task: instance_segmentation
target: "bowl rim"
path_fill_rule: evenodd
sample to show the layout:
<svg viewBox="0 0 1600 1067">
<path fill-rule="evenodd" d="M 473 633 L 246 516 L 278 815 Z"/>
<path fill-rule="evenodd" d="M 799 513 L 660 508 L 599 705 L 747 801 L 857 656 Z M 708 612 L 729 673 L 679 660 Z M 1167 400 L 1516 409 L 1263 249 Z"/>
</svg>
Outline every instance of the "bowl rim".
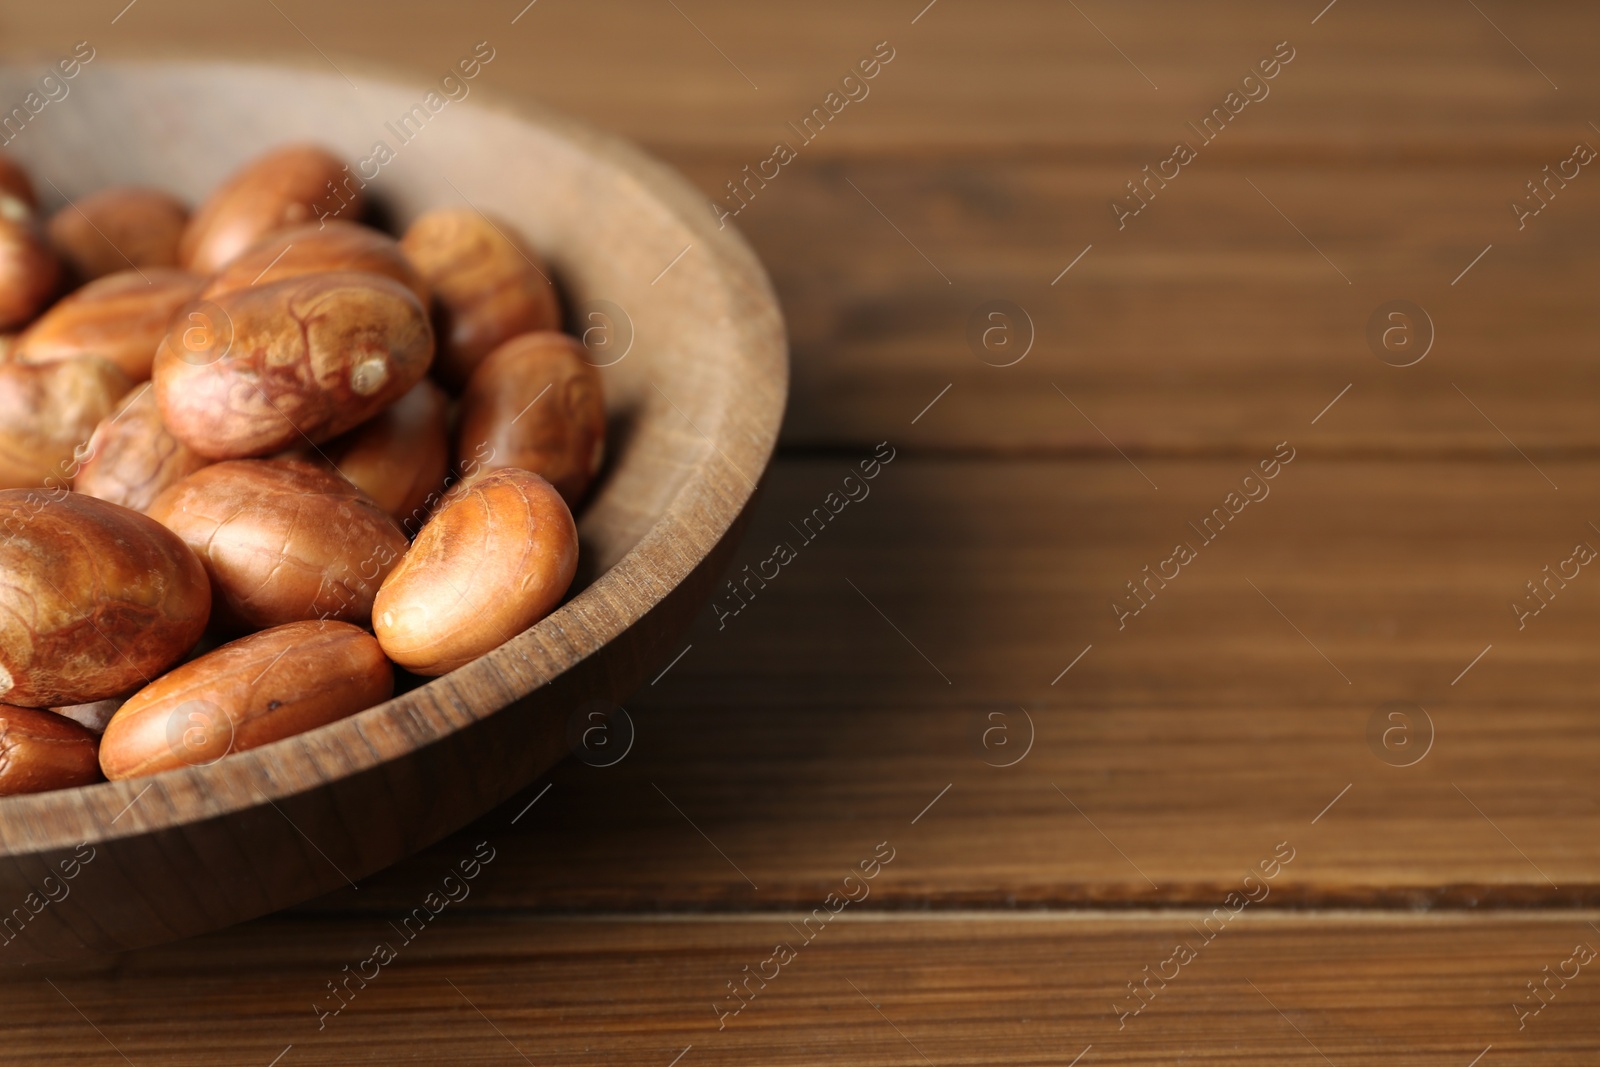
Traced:
<svg viewBox="0 0 1600 1067">
<path fill-rule="evenodd" d="M 526 97 L 484 85 L 460 105 L 533 126 L 645 188 L 711 260 L 710 272 L 741 311 L 726 323 L 743 358 L 729 365 L 748 380 L 714 423 L 690 423 L 707 446 L 678 489 L 623 556 L 548 616 L 479 659 L 362 712 L 297 735 L 228 756 L 212 764 L 43 793 L 0 797 L 0 856 L 14 857 L 133 837 L 223 817 L 326 787 L 429 746 L 504 710 L 590 657 L 667 599 L 724 540 L 750 504 L 777 444 L 789 386 L 788 344 L 779 302 L 761 262 L 736 227 L 719 225 L 708 200 L 674 170 L 632 143 Z M 290 71 L 334 82 L 351 72 L 384 89 L 419 91 L 427 84 L 416 74 L 343 55 L 331 75 L 313 61 L 274 57 L 209 60 L 157 54 L 101 61 L 95 69 L 136 70 L 184 68 L 191 72 Z M 27 71 L 41 65 L 12 57 L 0 57 L 0 70 Z M 364 731 L 363 726 L 382 720 L 404 720 L 401 731 Z M 304 762 L 285 774 L 279 761 L 296 746 Z M 494 700 L 465 693 L 464 687 L 481 682 Z M 161 802 L 138 803 L 149 792 Z"/>
</svg>

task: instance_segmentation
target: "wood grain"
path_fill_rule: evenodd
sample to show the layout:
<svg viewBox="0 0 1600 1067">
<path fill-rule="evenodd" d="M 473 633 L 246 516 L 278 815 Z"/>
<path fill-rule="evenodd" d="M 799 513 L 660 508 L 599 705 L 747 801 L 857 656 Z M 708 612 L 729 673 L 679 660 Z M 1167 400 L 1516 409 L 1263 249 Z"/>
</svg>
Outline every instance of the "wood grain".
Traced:
<svg viewBox="0 0 1600 1067">
<path fill-rule="evenodd" d="M 1347 454 L 1502 455 L 1510 448 L 1463 394 L 1526 451 L 1600 448 L 1584 399 L 1600 382 L 1565 339 L 1596 327 L 1589 287 L 1600 201 L 1579 176 L 1521 230 L 1509 203 L 1582 140 L 1598 140 L 1580 95 L 1594 80 L 1580 45 L 1589 16 L 1579 4 L 1543 5 L 1536 15 L 1439 1 L 1387 13 L 1344 2 L 1321 18 L 1263 3 L 1233 3 L 1223 15 L 1163 2 L 1124 12 L 1017 1 L 996 6 L 937 5 L 922 18 L 834 3 L 758 16 L 717 0 L 682 10 L 655 3 L 529 8 L 514 26 L 499 7 L 472 4 L 446 23 L 432 4 L 400 3 L 380 23 L 335 5 L 199 15 L 181 5 L 137 8 L 107 31 L 107 55 L 284 52 L 362 83 L 374 61 L 434 79 L 481 37 L 497 48 L 474 92 L 535 95 L 640 141 L 686 171 L 710 202 L 771 153 L 774 139 L 794 140 L 800 154 L 734 218 L 773 272 L 795 340 L 795 399 L 783 440 L 799 447 L 871 441 L 912 420 L 948 384 L 951 393 L 903 435 L 918 449 L 1090 453 L 1234 454 L 1269 444 L 1278 413 L 1316 414 L 1347 385 L 1354 386 L 1323 447 Z M 1364 336 L 1373 311 L 1398 297 L 1419 302 L 1433 318 L 1439 342 L 1424 363 L 1401 370 L 1378 362 Z M 971 349 L 969 320 L 996 298 L 1017 303 L 1032 317 L 1036 346 L 1016 367 L 987 367 Z M 881 39 L 898 49 L 867 96 L 806 144 L 789 128 Z M 1189 130 L 1280 39 L 1298 42 L 1297 57 L 1212 145 Z M 1107 204 L 1184 137 L 1201 155 L 1120 230 Z M 103 20 L 89 8 L 12 13 L 24 41 L 86 35 Z M 1099 27 L 1162 87 L 1155 92 L 1093 27 Z M 1062 406 L 1057 385 L 1083 412 Z"/>
<path fill-rule="evenodd" d="M 784 441 L 796 447 L 822 447 L 894 437 L 909 447 L 944 453 L 1237 455 L 1268 448 L 1350 388 L 1309 447 L 1342 455 L 1515 455 L 1496 426 L 1529 453 L 1593 452 L 1600 439 L 1589 403 L 1597 386 L 1594 365 L 1565 340 L 1596 330 L 1593 287 L 1600 193 L 1574 184 L 1520 232 L 1508 204 L 1533 172 L 1524 164 L 1349 168 L 1201 159 L 1119 231 L 1106 205 L 1131 175 L 1127 166 L 976 158 L 905 167 L 889 161 L 795 162 L 736 218 L 772 269 L 792 327 L 796 389 Z M 1401 368 L 1380 361 L 1366 338 L 1370 318 L 1396 298 L 1418 302 L 1431 318 L 1435 343 L 1419 364 Z M 992 354 L 975 347 L 971 323 L 995 299 L 1020 307 L 1000 321 Z M 709 194 L 741 164 L 735 158 L 695 159 L 687 171 Z M 833 238 L 817 241 L 817 219 L 837 219 Z"/>
<path fill-rule="evenodd" d="M 894 461 L 808 546 L 791 529 L 846 471 L 843 459 L 779 462 L 732 571 L 759 564 L 781 538 L 801 546 L 799 557 L 720 629 L 714 608 L 688 635 L 689 652 L 662 678 L 627 701 L 633 747 L 613 766 L 628 739 L 623 727 L 585 751 L 482 823 L 375 879 L 307 905 L 322 913 L 393 908 L 449 856 L 493 830 L 529 843 L 506 851 L 509 876 L 467 906 L 561 910 L 766 909 L 795 906 L 821 894 L 857 850 L 892 832 L 918 841 L 918 877 L 885 876 L 870 906 L 914 908 L 1213 902 L 1279 840 L 1301 847 L 1270 904 L 1464 908 L 1600 902 L 1600 795 L 1593 778 L 1600 589 L 1584 571 L 1519 631 L 1510 601 L 1580 539 L 1600 547 L 1586 516 L 1600 482 L 1595 463 L 1545 464 L 1558 493 L 1525 463 L 1335 462 L 1300 456 L 1123 631 L 1108 606 L 1120 583 L 1170 552 L 1170 543 L 1239 481 L 1241 463 L 1140 461 L 1156 492 L 1125 462 Z M 1388 701 L 1416 704 L 1409 720 L 1387 720 Z M 926 819 L 910 822 L 949 785 Z"/>
<path fill-rule="evenodd" d="M 1566 1065 L 1592 1062 L 1593 1018 L 1600 1009 L 1600 987 L 1585 967 L 1519 1030 L 1514 1001 L 1536 1002 L 1525 986 L 1568 962 L 1576 945 L 1599 942 L 1592 912 L 1524 918 L 1389 918 L 1322 913 L 1264 919 L 1248 910 L 1224 926 L 1120 1031 L 1115 1005 L 1131 1005 L 1127 983 L 1161 967 L 1179 941 L 1199 943 L 1203 911 L 1123 918 L 1047 915 L 1005 921 L 971 915 L 858 920 L 852 908 L 825 926 L 720 1032 L 714 1008 L 729 982 L 761 967 L 807 913 L 711 921 L 484 919 L 443 913 L 407 946 L 384 920 L 358 917 L 334 923 L 267 922 L 138 955 L 100 969 L 6 981 L 11 1021 L 0 1063 L 42 1065 L 119 1062 L 175 1064 L 327 1064 L 408 1062 L 582 1064 L 749 1064 L 1068 1064 L 1170 1064 L 1176 1060 L 1239 1064 L 1408 1064 L 1462 1067 L 1493 1045 L 1484 1062 Z M 325 984 L 359 965 L 380 941 L 397 942 L 397 956 L 335 1016 L 319 1019 L 312 1004 L 337 1005 Z M 893 866 L 918 862 L 907 846 Z"/>
<path fill-rule="evenodd" d="M 1593 14 L 1580 0 L 1562 0 L 1525 11 L 1501 0 L 1473 7 L 1444 0 L 1422 0 L 1397 9 L 1345 0 L 1314 23 L 1326 3 L 1235 0 L 1217 9 L 1164 0 L 1126 6 L 1010 0 L 976 6 L 923 0 L 867 6 L 836 0 L 787 9 L 753 9 L 734 0 L 699 0 L 674 6 L 639 0 L 602 0 L 582 5 L 467 2 L 443 8 L 426 0 L 399 0 L 377 17 L 366 7 L 292 0 L 257 7 L 214 9 L 193 3 L 142 3 L 112 24 L 122 5 L 79 1 L 8 9 L 0 23 L 8 53 L 51 57 L 86 36 L 109 54 L 306 57 L 331 71 L 344 60 L 386 63 L 435 81 L 479 40 L 490 40 L 498 55 L 484 76 L 495 89 L 532 96 L 651 147 L 768 149 L 787 123 L 818 105 L 850 67 L 886 39 L 898 53 L 855 115 L 848 109 L 815 149 L 845 155 L 1115 156 L 1144 162 L 1212 108 L 1281 40 L 1298 52 L 1260 107 L 1247 109 L 1226 136 L 1240 149 L 1280 158 L 1286 151 L 1338 163 L 1350 159 L 1503 159 L 1509 152 L 1544 164 L 1547 147 L 1562 146 L 1594 117 L 1585 105 L 1600 83 L 1587 54 Z"/>
</svg>

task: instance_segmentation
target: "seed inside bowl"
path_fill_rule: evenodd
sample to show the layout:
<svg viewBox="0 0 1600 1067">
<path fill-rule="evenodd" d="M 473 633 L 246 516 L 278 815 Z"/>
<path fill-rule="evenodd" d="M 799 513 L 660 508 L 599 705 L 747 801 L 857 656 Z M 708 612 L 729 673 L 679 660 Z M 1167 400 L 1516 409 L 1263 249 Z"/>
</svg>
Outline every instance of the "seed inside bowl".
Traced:
<svg viewBox="0 0 1600 1067">
<path fill-rule="evenodd" d="M 0 332 L 16 335 L 16 354 L 0 363 L 0 496 L 23 525 L 0 550 L 0 703 L 24 707 L 23 720 L 77 726 L 53 710 L 126 695 L 100 737 L 73 735 L 111 779 L 208 765 L 388 700 L 395 663 L 417 674 L 440 674 L 478 658 L 556 609 L 575 574 L 578 543 L 571 511 L 586 491 L 605 426 L 599 378 L 568 366 L 578 341 L 560 333 L 560 305 L 532 247 L 506 222 L 449 207 L 423 213 L 402 237 L 359 222 L 360 201 L 345 204 L 337 226 L 305 224 L 347 167 L 319 145 L 281 146 L 244 165 L 190 214 L 166 194 L 109 189 L 91 206 L 140 261 L 93 281 L 119 301 L 74 299 L 58 281 L 90 276 L 47 241 L 29 202 L 0 193 Z M 0 777 L 0 793 L 76 787 L 86 765 Z M 452 440 L 453 413 L 471 377 L 474 437 Z M 149 335 L 149 345 L 108 363 L 103 341 Z M 38 325 L 46 316 L 57 344 L 46 362 Z M 521 393 L 569 383 L 542 406 Z M 542 365 L 500 354 L 555 352 Z M 217 723 L 231 730 L 228 745 L 210 744 Z M 42 744 L 11 758 L 41 761 Z M 204 740 L 205 761 L 186 758 Z M 48 614 L 29 606 L 49 594 Z M 462 609 L 462 588 L 478 595 Z"/>
</svg>

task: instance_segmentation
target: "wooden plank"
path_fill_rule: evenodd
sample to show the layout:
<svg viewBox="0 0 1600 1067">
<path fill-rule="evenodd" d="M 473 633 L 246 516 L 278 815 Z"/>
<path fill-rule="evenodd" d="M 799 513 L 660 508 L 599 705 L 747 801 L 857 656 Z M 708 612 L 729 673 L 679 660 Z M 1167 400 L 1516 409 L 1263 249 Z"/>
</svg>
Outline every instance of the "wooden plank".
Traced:
<svg viewBox="0 0 1600 1067">
<path fill-rule="evenodd" d="M 1125 461 L 953 462 L 897 457 L 808 545 L 791 528 L 840 483 L 851 461 L 780 461 L 733 572 L 761 564 L 779 539 L 798 545 L 798 556 L 719 630 L 715 608 L 700 620 L 680 661 L 626 703 L 636 738 L 627 752 L 625 731 L 594 739 L 587 753 L 468 831 L 376 878 L 308 906 L 319 913 L 398 907 L 472 842 L 509 833 L 507 877 L 474 897 L 473 908 L 603 909 L 790 908 L 820 895 L 859 850 L 889 836 L 916 841 L 923 863 L 885 877 L 873 900 L 889 908 L 1213 902 L 1280 840 L 1301 850 L 1270 904 L 1458 907 L 1600 902 L 1600 806 L 1589 762 L 1595 746 L 1600 587 L 1584 569 L 1520 630 L 1510 603 L 1582 541 L 1600 548 L 1587 505 L 1600 487 L 1600 464 L 1541 462 L 1557 492 L 1528 463 L 1335 462 L 1297 455 L 1210 545 L 1186 528 L 1224 500 L 1250 468 L 1239 462 L 1138 461 L 1158 491 Z M 1200 545 L 1198 557 L 1121 631 L 1111 598 L 1182 538 Z M 1389 701 L 1414 704 L 1409 721 L 1387 719 Z"/>
<path fill-rule="evenodd" d="M 1587 402 L 1600 381 L 1581 341 L 1600 327 L 1591 286 L 1600 221 L 1600 188 L 1572 183 L 1521 231 L 1508 203 L 1539 170 L 1523 164 L 1356 170 L 1318 166 L 1236 165 L 1220 157 L 1198 161 L 1119 230 L 1107 205 L 1132 175 L 1126 166 L 972 159 L 913 167 L 892 159 L 839 165 L 801 160 L 752 197 L 736 219 L 767 264 L 784 301 L 794 352 L 794 386 L 784 441 L 798 447 L 895 438 L 922 450 L 1019 453 L 1237 454 L 1260 451 L 1309 423 L 1348 385 L 1351 392 L 1319 424 L 1310 449 L 1348 454 L 1515 455 L 1496 425 L 1525 451 L 1549 453 L 1600 447 L 1600 429 Z M 1401 368 L 1382 361 L 1367 339 L 1369 319 L 1397 298 L 1414 301 L 1428 314 L 1436 341 L 1417 364 Z M 710 196 L 740 165 L 732 157 L 689 161 L 685 170 Z M 1022 309 L 989 323 L 983 311 L 998 299 Z M 973 342 L 993 325 L 992 351 Z"/>
<path fill-rule="evenodd" d="M 847 111 L 752 198 L 734 221 L 754 242 L 784 297 L 795 353 L 794 399 L 784 441 L 799 447 L 872 441 L 897 429 L 920 449 L 1088 453 L 1234 454 L 1274 442 L 1285 416 L 1309 418 L 1352 385 L 1317 447 L 1349 453 L 1504 455 L 1508 437 L 1531 453 L 1600 448 L 1585 399 L 1599 383 L 1578 339 L 1594 335 L 1597 312 L 1589 290 L 1600 204 L 1581 173 L 1521 230 L 1509 204 L 1583 140 L 1600 141 L 1580 103 L 1593 66 L 1582 56 L 1597 16 L 1580 4 L 1545 5 L 1536 14 L 1438 3 L 1379 13 L 1344 3 L 1316 23 L 1266 4 L 1234 3 L 1225 15 L 1173 4 L 1083 14 L 1146 61 L 1162 90 L 1154 92 L 1071 5 L 937 6 L 916 23 L 847 5 L 758 13 L 718 0 L 694 6 L 694 21 L 764 87 L 754 91 L 671 5 L 531 7 L 514 27 L 499 6 L 466 5 L 436 34 L 434 8 L 399 3 L 386 20 L 292 4 L 217 17 L 180 5 L 139 7 L 107 31 L 106 56 L 136 55 L 178 40 L 213 55 L 249 40 L 324 65 L 306 38 L 331 55 L 368 56 L 434 77 L 480 34 L 500 44 L 479 86 L 539 97 L 647 144 L 730 205 L 727 183 L 772 154 L 772 146 L 858 56 L 887 34 L 901 49 L 856 111 Z M 1208 145 L 1188 128 L 1280 34 L 1306 42 L 1268 96 Z M 1423 363 L 1402 370 L 1380 363 L 1366 342 L 1367 323 L 1381 304 L 1417 300 L 1432 318 L 1439 342 Z M 1026 309 L 1037 342 L 1023 363 L 985 366 L 968 337 L 975 314 L 998 298 Z M 1120 229 L 1108 205 L 1184 137 L 1201 154 Z M 22 12 L 12 50 L 38 49 L 80 32 L 81 23 L 53 9 Z M 1567 91 L 1555 92 L 1484 17 L 1491 17 Z M 939 405 L 909 425 L 949 385 Z"/>
<path fill-rule="evenodd" d="M 851 907 L 804 941 L 796 931 L 806 912 L 733 921 L 576 921 L 478 918 L 443 912 L 408 945 L 383 921 L 263 922 L 71 974 L 7 979 L 8 1025 L 0 1063 L 38 1067 L 96 1062 L 293 1065 L 448 1061 L 453 1064 L 875 1064 L 1269 1064 L 1562 1065 L 1594 1062 L 1600 986 L 1576 960 L 1575 946 L 1600 944 L 1592 912 L 1527 918 L 1262 916 L 1247 908 L 1226 922 L 1197 911 L 1124 918 L 1086 917 L 860 919 Z M 726 988 L 748 968 L 772 976 L 719 1031 L 716 1006 L 737 1004 Z M 1552 980 L 1539 1014 L 1520 1019 L 1512 1004 L 1539 1004 L 1526 983 L 1543 981 L 1547 969 L 1577 977 Z M 370 980 L 351 979 L 340 1014 L 317 1015 L 340 1004 L 324 983 L 345 978 L 347 965 Z M 1163 970 L 1138 1016 L 1127 984 L 1145 976 Z M 395 942 L 393 962 L 362 966 L 380 942 Z M 785 966 L 769 964 L 778 941 L 796 946 Z M 1169 963 L 1179 942 L 1191 946 L 1189 963 Z M 908 847 L 893 865 L 917 863 Z"/>
<path fill-rule="evenodd" d="M 968 5 L 916 1 L 869 7 L 836 0 L 790 9 L 753 8 L 731 0 L 538 6 L 469 0 L 443 10 L 422 0 L 399 0 L 377 17 L 366 9 L 288 0 L 277 5 L 224 11 L 194 3 L 143 4 L 116 20 L 98 5 L 38 5 L 8 13 L 6 51 L 51 56 L 88 37 L 105 57 L 184 52 L 212 57 L 257 54 L 359 70 L 374 62 L 436 81 L 480 39 L 497 48 L 483 83 L 504 92 L 530 94 L 647 144 L 764 150 L 886 39 L 896 58 L 814 146 L 817 153 L 986 152 L 1146 158 L 1216 106 L 1283 40 L 1296 56 L 1267 86 L 1271 94 L 1244 109 L 1226 135 L 1240 149 L 1341 158 L 1498 158 L 1508 150 L 1542 161 L 1545 146 L 1583 133 L 1600 76 L 1587 56 L 1597 16 L 1577 0 L 1524 10 L 1500 0 L 1473 7 L 1440 0 L 1385 7 L 1344 2 L 1325 12 L 1317 0 L 1287 5 L 1258 0 L 1203 7 L 1167 0 L 1126 9 L 1103 3 L 1064 5 L 1035 0 Z"/>
<path fill-rule="evenodd" d="M 384 873 L 302 907 L 307 914 L 392 910 L 450 868 L 450 856 L 503 833 L 517 840 L 504 880 L 490 884 L 467 908 L 578 911 L 705 909 L 721 912 L 794 907 L 825 894 L 856 853 L 893 834 L 915 842 L 927 865 L 883 877 L 873 908 L 1203 905 L 1223 899 L 1243 872 L 1284 841 L 1299 854 L 1275 888 L 1270 907 L 1493 908 L 1600 902 L 1600 881 L 1591 844 L 1600 826 L 1587 773 L 1598 734 L 1587 706 L 1540 711 L 1433 707 L 1437 750 L 1411 769 L 1388 767 L 1364 743 L 1374 707 L 1337 707 L 1312 712 L 1033 707 L 1034 751 L 1009 770 L 983 764 L 1020 755 L 1027 721 L 1012 707 L 976 701 L 969 707 L 913 711 L 854 706 L 827 713 L 744 707 L 653 715 L 629 705 L 641 735 L 634 753 L 612 769 L 570 764 L 490 818 Z M 994 727 L 1006 728 L 1016 749 L 983 751 L 978 738 Z M 1419 723 L 1409 737 L 1420 752 L 1427 733 Z"/>
</svg>

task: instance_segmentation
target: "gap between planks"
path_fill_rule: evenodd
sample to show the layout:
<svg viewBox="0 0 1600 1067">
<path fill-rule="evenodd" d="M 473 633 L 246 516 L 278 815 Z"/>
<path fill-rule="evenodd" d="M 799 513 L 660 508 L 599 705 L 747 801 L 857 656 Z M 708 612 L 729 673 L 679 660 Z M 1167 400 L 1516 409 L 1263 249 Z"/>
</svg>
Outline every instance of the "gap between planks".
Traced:
<svg viewBox="0 0 1600 1067">
<path fill-rule="evenodd" d="M 926 461 L 962 461 L 1006 463 L 1095 462 L 1124 459 L 1110 448 L 1090 445 L 986 445 L 974 444 L 942 445 L 890 438 L 899 456 Z M 1527 459 L 1501 444 L 1450 448 L 1403 443 L 1380 446 L 1302 443 L 1295 441 L 1296 453 L 1321 460 L 1345 462 L 1383 462 L 1525 464 Z M 1248 443 L 1238 445 L 1178 447 L 1131 444 L 1122 446 L 1126 456 L 1153 460 L 1254 462 L 1271 443 Z M 825 442 L 780 443 L 773 456 L 773 463 L 836 460 L 854 461 L 881 442 L 843 437 Z M 1553 447 L 1523 446 L 1526 455 L 1554 461 L 1586 462 L 1600 460 L 1600 443 Z"/>
<path fill-rule="evenodd" d="M 1509 165 L 1532 165 L 1534 172 L 1550 161 L 1551 138 L 1558 137 L 1553 125 L 1521 137 L 1454 144 L 1444 139 L 1411 147 L 1388 145 L 1369 146 L 1348 138 L 1290 143 L 1265 139 L 1231 144 L 1227 155 L 1214 155 L 1209 171 L 1248 173 L 1254 168 L 1314 168 L 1321 172 L 1379 172 L 1390 175 L 1400 170 L 1458 170 L 1464 167 L 1498 168 Z M 1161 143 L 1165 133 L 1151 132 L 1146 140 L 1092 144 L 1079 143 L 960 140 L 938 143 L 923 141 L 842 141 L 824 147 L 805 146 L 810 165 L 840 164 L 878 167 L 902 164 L 972 166 L 975 155 L 981 155 L 982 165 L 1043 164 L 1078 166 L 1131 166 L 1134 171 L 1152 160 L 1153 146 Z M 732 165 L 736 172 L 749 153 L 738 144 L 642 136 L 635 139 L 654 154 L 686 168 L 698 164 Z"/>
<path fill-rule="evenodd" d="M 1235 918 L 1284 926 L 1431 924 L 1469 926 L 1569 922 L 1600 925 L 1600 908 L 1573 909 L 1528 907 L 1513 909 L 1439 909 L 1338 907 L 1334 908 L 1258 908 L 1239 913 Z M 829 922 L 868 925 L 924 923 L 979 923 L 1143 924 L 1197 921 L 1212 913 L 1212 907 L 1185 906 L 1168 908 L 1030 908 L 1026 910 L 934 909 L 859 910 L 836 913 Z M 631 912 L 621 911 L 579 912 L 510 908 L 480 910 L 464 914 L 459 922 L 516 924 L 561 923 L 713 925 L 736 923 L 796 922 L 812 913 L 803 910 Z M 290 911 L 256 920 L 263 925 L 343 925 L 378 920 L 384 913 L 355 911 L 300 913 Z"/>
</svg>

